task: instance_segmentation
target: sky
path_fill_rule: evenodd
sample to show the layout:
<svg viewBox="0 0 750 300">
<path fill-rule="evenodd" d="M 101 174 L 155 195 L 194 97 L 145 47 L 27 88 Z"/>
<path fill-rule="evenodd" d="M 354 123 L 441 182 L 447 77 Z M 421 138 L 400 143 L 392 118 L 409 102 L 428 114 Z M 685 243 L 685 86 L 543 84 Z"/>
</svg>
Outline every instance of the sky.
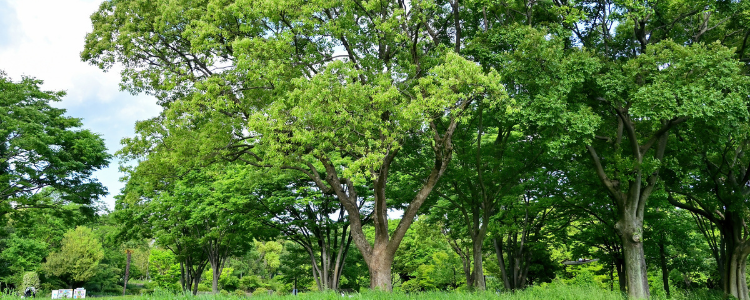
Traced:
<svg viewBox="0 0 750 300">
<path fill-rule="evenodd" d="M 83 127 L 102 136 L 111 155 L 120 149 L 120 139 L 134 135 L 135 122 L 157 116 L 161 110 L 154 97 L 146 95 L 133 95 L 119 89 L 119 70 L 115 69 L 105 72 L 96 67 L 81 61 L 79 54 L 83 49 L 85 35 L 93 29 L 89 17 L 97 9 L 102 0 L 0 0 L 0 70 L 4 70 L 14 81 L 18 81 L 24 76 L 34 77 L 44 81 L 42 90 L 67 91 L 67 96 L 53 106 L 67 109 L 67 116 L 82 118 Z M 102 200 L 111 210 L 114 206 L 114 197 L 125 184 L 118 180 L 123 175 L 118 172 L 118 161 L 114 158 L 109 167 L 95 172 L 94 176 L 107 187 L 109 194 Z"/>
</svg>

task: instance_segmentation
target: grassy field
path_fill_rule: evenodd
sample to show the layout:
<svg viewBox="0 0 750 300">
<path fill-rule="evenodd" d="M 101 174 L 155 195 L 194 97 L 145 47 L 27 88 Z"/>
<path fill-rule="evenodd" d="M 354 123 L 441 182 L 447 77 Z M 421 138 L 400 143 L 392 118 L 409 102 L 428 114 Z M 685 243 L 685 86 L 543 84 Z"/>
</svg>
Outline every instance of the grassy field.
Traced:
<svg viewBox="0 0 750 300">
<path fill-rule="evenodd" d="M 95 299 L 128 300 L 159 300 L 174 299 L 197 300 L 230 300 L 251 298 L 255 299 L 282 300 L 335 300 L 349 299 L 356 300 L 360 299 L 377 300 L 453 300 L 474 299 L 481 300 L 485 299 L 512 300 L 550 299 L 569 300 L 625 300 L 626 298 L 618 292 L 614 292 L 602 289 L 596 286 L 579 286 L 560 284 L 552 284 L 542 287 L 534 287 L 514 293 L 504 293 L 482 292 L 471 293 L 453 292 L 428 292 L 408 294 L 396 293 L 368 292 L 344 295 L 330 292 L 303 293 L 296 296 L 291 295 L 281 296 L 276 295 L 264 296 L 252 296 L 248 297 L 216 295 L 205 294 L 196 296 L 188 295 L 179 295 L 157 292 L 151 295 L 133 296 L 97 297 Z M 675 300 L 689 299 L 694 300 L 716 300 L 723 299 L 720 293 L 710 292 L 703 292 L 689 293 L 676 291 L 670 299 Z M 19 297 L 4 295 L 0 299 L 19 299 Z M 653 299 L 667 299 L 662 295 L 654 295 Z M 43 299 L 50 297 L 39 297 Z"/>
</svg>

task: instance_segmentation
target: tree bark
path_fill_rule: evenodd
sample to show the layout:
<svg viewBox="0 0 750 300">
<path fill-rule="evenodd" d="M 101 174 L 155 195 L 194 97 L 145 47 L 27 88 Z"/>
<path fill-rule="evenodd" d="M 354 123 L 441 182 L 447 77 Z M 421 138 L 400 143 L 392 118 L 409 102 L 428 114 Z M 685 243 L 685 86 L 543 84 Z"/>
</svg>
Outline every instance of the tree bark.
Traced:
<svg viewBox="0 0 750 300">
<path fill-rule="evenodd" d="M 729 252 L 727 256 L 726 272 L 724 286 L 725 296 L 732 296 L 740 300 L 749 300 L 750 298 L 748 294 L 748 288 L 746 280 L 746 266 L 748 254 L 748 249 L 743 250 L 736 246 L 734 249 L 728 249 Z"/>
<path fill-rule="evenodd" d="M 746 278 L 746 265 L 748 256 L 750 253 L 750 241 L 744 233 L 744 222 L 741 215 L 733 211 L 725 211 L 726 218 L 722 224 L 722 232 L 725 236 L 726 248 L 724 267 L 725 272 L 723 286 L 725 296 L 732 296 L 740 300 L 750 300 Z"/>
<path fill-rule="evenodd" d="M 123 291 L 122 294 L 125 295 L 126 293 L 127 286 L 130 268 L 131 262 L 131 256 L 132 252 L 129 248 L 126 251 L 126 265 L 124 277 Z"/>
<path fill-rule="evenodd" d="M 627 227 L 620 230 L 620 234 L 623 247 L 624 263 L 626 274 L 626 280 L 628 295 L 629 299 L 649 299 L 650 295 L 645 258 L 642 240 L 641 225 L 631 220 L 625 220 L 629 224 L 619 227 Z M 625 223 L 620 220 L 617 225 Z"/>
<path fill-rule="evenodd" d="M 371 288 L 375 290 L 392 291 L 392 279 L 391 268 L 393 261 L 394 255 L 390 255 L 383 248 L 382 250 L 374 249 L 368 264 L 368 269 L 371 283 L 370 284 Z"/>
<path fill-rule="evenodd" d="M 218 281 L 221 274 L 221 266 L 212 262 L 212 291 L 215 295 L 219 292 L 218 285 Z"/>
<path fill-rule="evenodd" d="M 198 274 L 198 275 L 193 277 L 192 289 L 192 293 L 193 295 L 197 295 L 199 283 L 200 283 L 202 274 Z"/>
<path fill-rule="evenodd" d="M 473 240 L 473 264 L 474 269 L 472 273 L 473 275 L 473 283 L 475 288 L 479 290 L 486 290 L 486 283 L 484 278 L 483 267 L 482 250 L 483 238 L 478 238 Z"/>
</svg>

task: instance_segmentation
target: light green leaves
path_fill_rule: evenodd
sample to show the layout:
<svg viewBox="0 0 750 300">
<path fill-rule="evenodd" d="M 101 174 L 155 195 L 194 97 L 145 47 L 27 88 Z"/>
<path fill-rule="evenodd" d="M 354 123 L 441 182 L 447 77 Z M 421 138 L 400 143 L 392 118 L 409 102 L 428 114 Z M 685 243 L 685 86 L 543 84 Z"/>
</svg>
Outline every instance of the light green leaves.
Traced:
<svg viewBox="0 0 750 300">
<path fill-rule="evenodd" d="M 59 252 L 51 253 L 47 259 L 45 267 L 48 271 L 56 276 L 63 276 L 74 281 L 68 283 L 79 282 L 84 282 L 95 275 L 98 270 L 99 263 L 102 259 L 104 255 L 103 249 L 101 244 L 91 229 L 83 226 L 79 226 L 75 230 L 71 230 L 65 233 L 61 250 Z"/>
<path fill-rule="evenodd" d="M 630 111 L 633 117 L 654 120 L 667 120 L 680 117 L 697 118 L 729 118 L 737 120 L 747 113 L 747 109 L 740 109 L 745 106 L 747 94 L 747 79 L 741 74 L 740 63 L 734 59 L 733 51 L 717 43 L 708 45 L 698 44 L 687 46 L 678 45 L 670 40 L 649 46 L 645 53 L 629 61 L 620 69 L 614 69 L 598 80 L 605 88 L 608 100 L 633 105 Z"/>
</svg>

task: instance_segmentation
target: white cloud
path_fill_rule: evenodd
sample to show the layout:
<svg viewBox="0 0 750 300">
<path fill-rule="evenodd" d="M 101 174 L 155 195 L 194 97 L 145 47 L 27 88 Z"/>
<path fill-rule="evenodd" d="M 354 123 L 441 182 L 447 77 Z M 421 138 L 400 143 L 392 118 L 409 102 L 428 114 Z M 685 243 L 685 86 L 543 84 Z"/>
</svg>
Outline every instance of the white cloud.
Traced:
<svg viewBox="0 0 750 300">
<path fill-rule="evenodd" d="M 47 90 L 65 90 L 68 94 L 56 106 L 68 109 L 68 116 L 83 118 L 84 127 L 102 135 L 111 154 L 120 149 L 119 142 L 123 137 L 134 136 L 134 121 L 147 119 L 157 115 L 162 110 L 156 103 L 156 99 L 145 95 L 133 96 L 126 92 L 119 91 L 119 70 L 112 70 L 106 73 L 80 60 L 79 54 L 83 49 L 85 35 L 92 30 L 89 16 L 99 8 L 100 1 L 82 0 L 10 0 L 0 2 L 0 59 L 0 66 L 13 80 L 19 80 L 22 75 L 32 76 L 45 81 L 43 88 Z M 114 204 L 113 196 L 117 194 L 122 186 L 118 180 L 117 163 L 113 162 L 109 168 L 95 173 L 96 177 L 109 189 L 110 195 L 103 199 L 111 209 Z"/>
</svg>

